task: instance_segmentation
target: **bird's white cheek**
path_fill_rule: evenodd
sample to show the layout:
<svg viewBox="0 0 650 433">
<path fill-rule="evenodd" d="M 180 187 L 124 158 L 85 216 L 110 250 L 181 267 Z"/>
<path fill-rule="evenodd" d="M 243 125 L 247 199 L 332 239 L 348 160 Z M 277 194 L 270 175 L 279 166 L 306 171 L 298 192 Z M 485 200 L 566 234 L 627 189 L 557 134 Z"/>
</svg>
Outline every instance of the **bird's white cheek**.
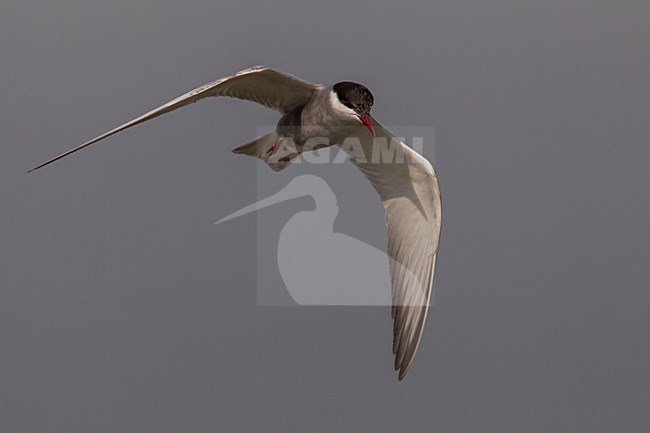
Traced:
<svg viewBox="0 0 650 433">
<path fill-rule="evenodd" d="M 356 119 L 357 117 L 356 112 L 348 107 L 347 107 L 340 102 L 336 93 L 332 91 L 330 94 L 330 103 L 333 109 L 336 113 L 342 117 L 347 117 L 351 119 Z"/>
</svg>

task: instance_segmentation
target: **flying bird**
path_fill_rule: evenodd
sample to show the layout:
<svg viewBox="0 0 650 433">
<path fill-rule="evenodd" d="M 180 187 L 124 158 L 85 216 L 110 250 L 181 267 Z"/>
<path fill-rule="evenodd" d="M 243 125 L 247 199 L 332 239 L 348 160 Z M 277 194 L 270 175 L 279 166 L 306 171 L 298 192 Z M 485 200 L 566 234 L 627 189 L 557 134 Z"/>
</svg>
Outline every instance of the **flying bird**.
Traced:
<svg viewBox="0 0 650 433">
<path fill-rule="evenodd" d="M 387 250 L 391 282 L 394 366 L 401 381 L 408 371 L 420 342 L 430 304 L 435 264 L 438 251 L 441 222 L 441 199 L 437 177 L 430 162 L 401 142 L 377 122 L 369 113 L 375 101 L 373 95 L 364 85 L 352 82 L 340 82 L 333 85 L 314 84 L 264 66 L 256 66 L 203 85 L 151 111 L 70 150 L 34 168 L 30 172 L 40 168 L 126 129 L 211 96 L 223 96 L 252 101 L 278 111 L 282 115 L 274 130 L 234 149 L 233 152 L 257 157 L 275 171 L 283 170 L 302 153 L 337 144 L 347 153 L 349 158 L 371 182 L 384 205 L 388 236 Z"/>
</svg>

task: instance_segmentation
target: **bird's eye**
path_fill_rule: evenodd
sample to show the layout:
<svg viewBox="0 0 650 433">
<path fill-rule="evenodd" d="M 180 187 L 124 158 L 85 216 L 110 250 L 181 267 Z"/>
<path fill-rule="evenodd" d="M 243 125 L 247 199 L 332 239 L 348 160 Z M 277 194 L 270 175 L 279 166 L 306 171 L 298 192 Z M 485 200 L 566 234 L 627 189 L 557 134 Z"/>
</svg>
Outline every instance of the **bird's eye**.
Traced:
<svg viewBox="0 0 650 433">
<path fill-rule="evenodd" d="M 351 103 L 347 102 L 342 103 L 347 107 L 354 110 L 354 106 Z"/>
</svg>

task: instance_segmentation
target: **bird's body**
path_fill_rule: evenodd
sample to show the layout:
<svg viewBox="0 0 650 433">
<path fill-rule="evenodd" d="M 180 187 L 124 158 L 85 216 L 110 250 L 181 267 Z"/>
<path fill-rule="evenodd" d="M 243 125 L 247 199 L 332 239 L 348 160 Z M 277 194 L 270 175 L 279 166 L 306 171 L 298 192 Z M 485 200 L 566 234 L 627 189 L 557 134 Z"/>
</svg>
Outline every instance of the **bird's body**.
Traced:
<svg viewBox="0 0 650 433">
<path fill-rule="evenodd" d="M 330 86 L 311 83 L 262 66 L 247 69 L 199 87 L 129 122 L 103 134 L 30 170 L 35 170 L 123 130 L 210 96 L 226 96 L 252 101 L 279 111 L 282 116 L 274 130 L 232 151 L 257 157 L 277 171 L 285 168 L 301 153 L 332 145 L 340 145 L 354 163 L 370 181 L 378 193 L 384 205 L 388 230 L 388 251 L 392 290 L 392 314 L 394 321 L 393 353 L 400 380 L 404 377 L 409 368 L 420 341 L 430 303 L 434 268 L 438 250 L 441 219 L 440 192 L 436 175 L 429 161 L 398 140 L 369 115 L 375 99 L 366 87 L 358 83 L 342 82 Z"/>
<path fill-rule="evenodd" d="M 284 169 L 302 152 L 316 150 L 321 148 L 343 143 L 346 138 L 354 135 L 359 125 L 359 119 L 363 118 L 364 125 L 374 133 L 373 127 L 369 115 L 369 111 L 372 104 L 372 96 L 369 91 L 362 86 L 365 92 L 360 95 L 366 95 L 365 99 L 354 92 L 349 96 L 359 104 L 359 113 L 341 102 L 334 86 L 314 85 L 313 91 L 309 99 L 305 103 L 294 106 L 288 106 L 276 126 L 275 130 L 233 150 L 234 152 L 258 157 L 268 164 L 273 170 L 278 171 Z M 339 90 L 343 93 L 352 85 L 361 86 L 355 83 L 344 83 L 348 85 Z"/>
</svg>

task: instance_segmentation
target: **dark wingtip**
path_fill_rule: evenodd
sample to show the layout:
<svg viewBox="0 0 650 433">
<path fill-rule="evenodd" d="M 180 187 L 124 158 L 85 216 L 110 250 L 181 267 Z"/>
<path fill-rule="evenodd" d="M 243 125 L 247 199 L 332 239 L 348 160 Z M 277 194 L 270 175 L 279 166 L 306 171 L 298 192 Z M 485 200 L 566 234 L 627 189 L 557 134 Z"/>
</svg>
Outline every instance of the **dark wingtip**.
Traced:
<svg viewBox="0 0 650 433">
<path fill-rule="evenodd" d="M 47 163 L 43 163 L 45 164 L 42 164 L 31 169 L 26 172 L 29 173 L 30 173 L 41 168 L 46 165 L 47 165 Z"/>
<path fill-rule="evenodd" d="M 43 167 L 61 158 L 67 155 L 65 154 L 64 154 L 57 157 L 39 165 L 27 171 L 27 173 L 30 173 Z"/>
</svg>

